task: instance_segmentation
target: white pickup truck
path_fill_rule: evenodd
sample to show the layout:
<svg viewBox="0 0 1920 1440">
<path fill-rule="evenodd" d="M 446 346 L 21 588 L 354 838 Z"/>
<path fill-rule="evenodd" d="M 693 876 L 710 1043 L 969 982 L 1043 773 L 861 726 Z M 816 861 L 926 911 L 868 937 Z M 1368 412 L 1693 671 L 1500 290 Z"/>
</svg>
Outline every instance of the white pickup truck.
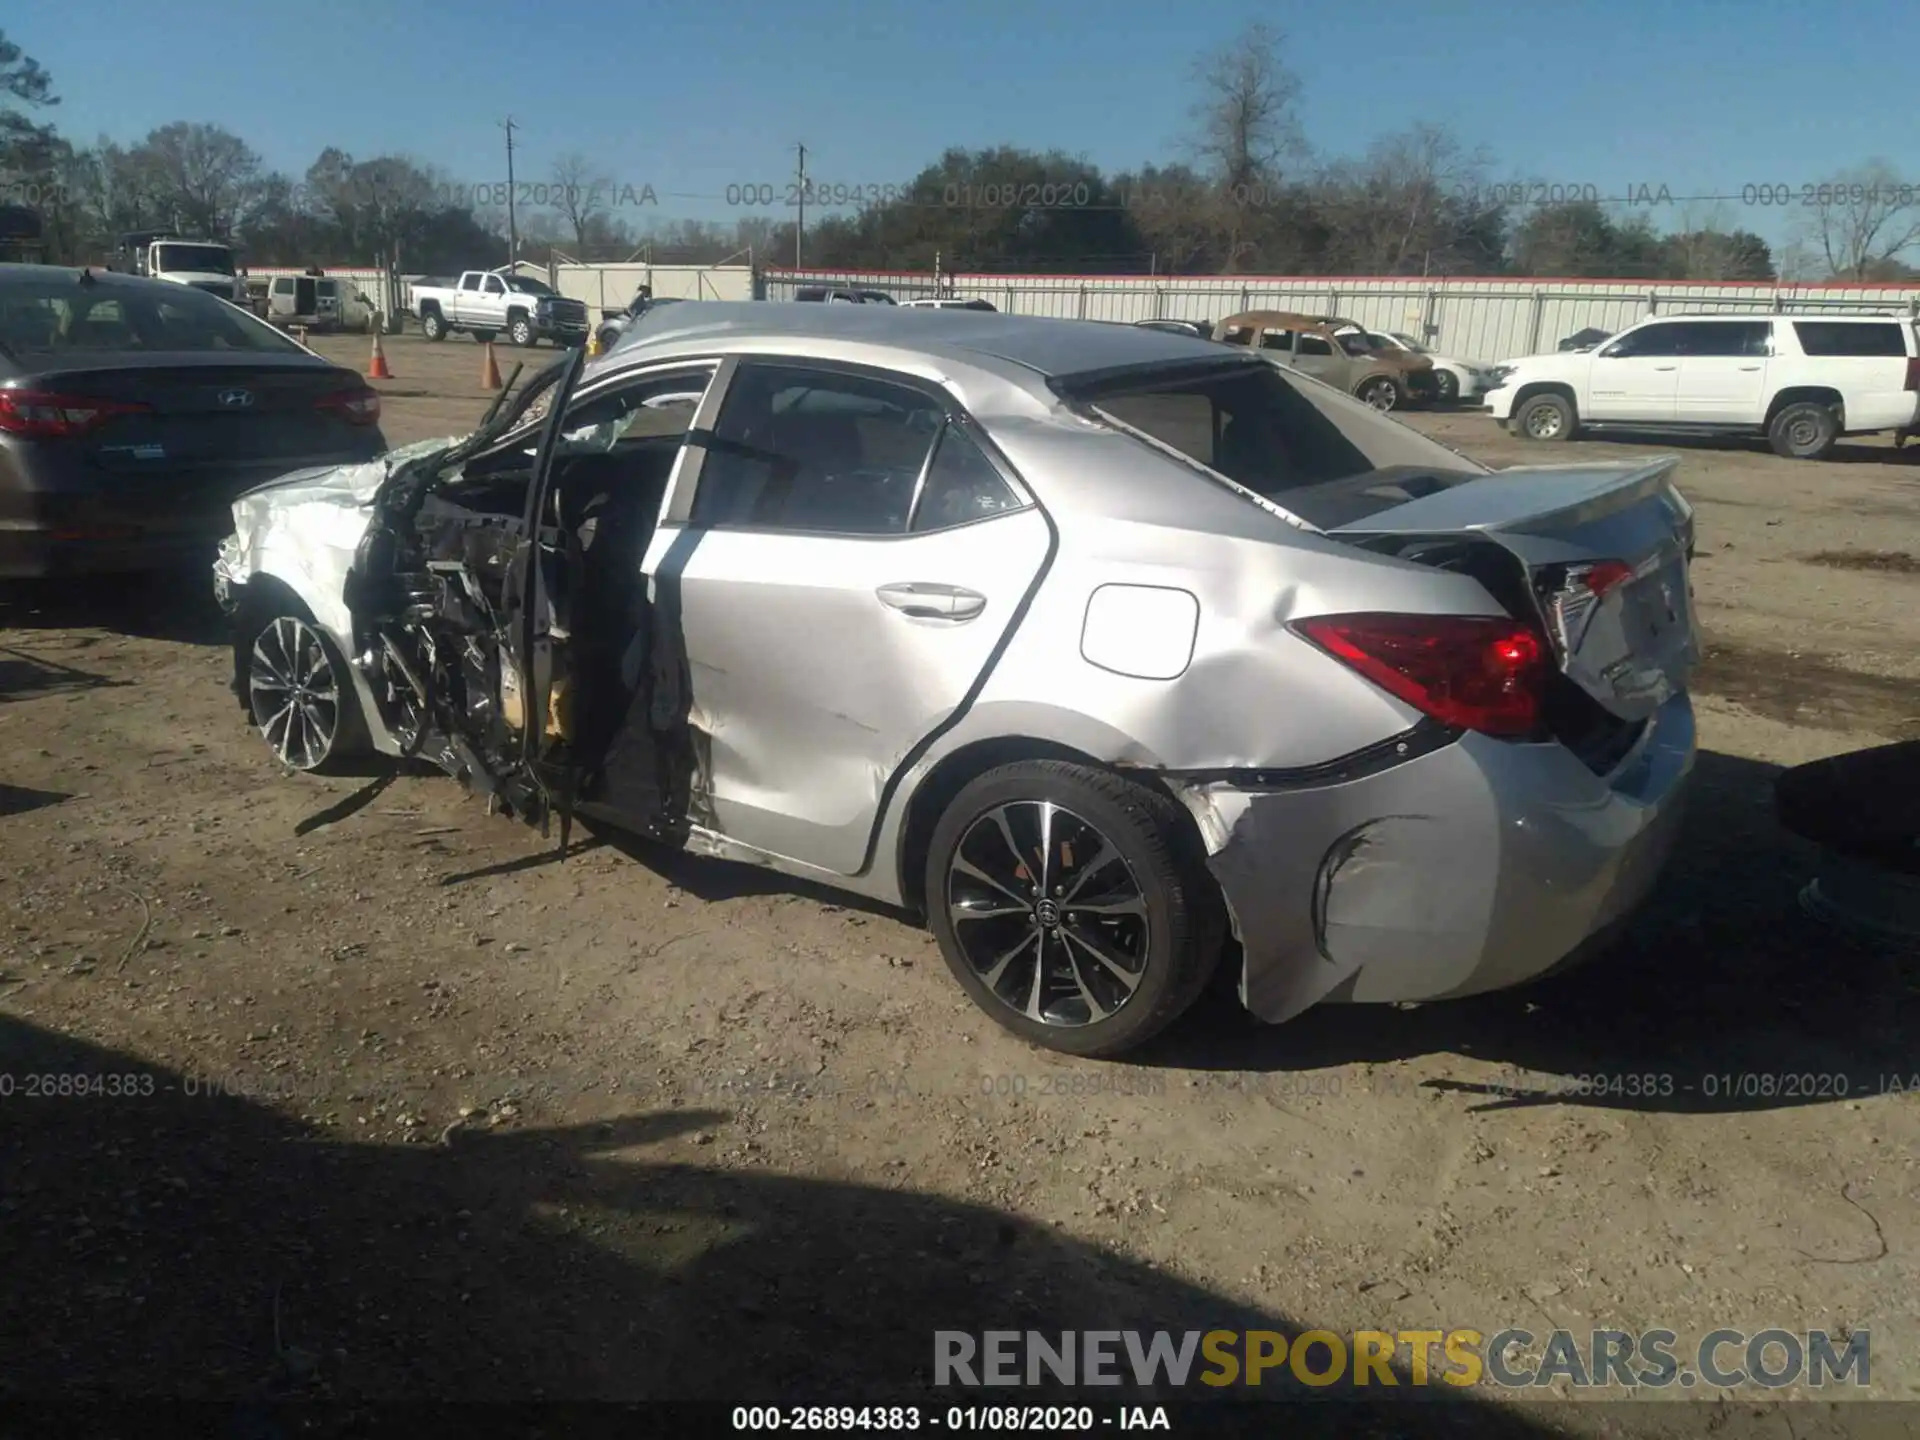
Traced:
<svg viewBox="0 0 1920 1440">
<path fill-rule="evenodd" d="M 542 282 L 524 276 L 476 270 L 464 272 L 453 286 L 414 285 L 413 306 L 427 340 L 440 341 L 453 332 L 471 333 L 478 342 L 489 342 L 502 332 L 517 346 L 531 346 L 546 338 L 565 348 L 585 345 L 589 329 L 588 309 L 582 301 L 565 298 Z"/>
</svg>

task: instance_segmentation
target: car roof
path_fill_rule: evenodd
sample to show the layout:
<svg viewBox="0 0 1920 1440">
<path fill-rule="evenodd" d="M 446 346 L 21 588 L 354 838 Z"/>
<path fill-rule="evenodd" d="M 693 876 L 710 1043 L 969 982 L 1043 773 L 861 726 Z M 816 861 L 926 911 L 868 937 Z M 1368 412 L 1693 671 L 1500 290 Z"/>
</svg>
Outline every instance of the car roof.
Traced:
<svg viewBox="0 0 1920 1440">
<path fill-rule="evenodd" d="M 176 295 L 183 287 L 176 282 L 153 279 L 100 268 L 14 263 L 0 263 L 0 287 L 12 282 L 38 281 L 42 283 L 62 281 L 77 284 L 81 275 L 86 272 L 90 278 L 89 283 L 110 289 L 163 291 L 168 296 Z"/>
<path fill-rule="evenodd" d="M 616 354 L 631 363 L 672 353 L 708 353 L 736 350 L 781 353 L 809 341 L 834 342 L 836 354 L 852 346 L 863 360 L 896 369 L 903 358 L 947 359 L 997 373 L 1003 378 L 1028 387 L 1034 376 L 1052 379 L 1126 368 L 1192 362 L 1199 354 L 1220 356 L 1223 363 L 1234 363 L 1239 354 L 1187 336 L 1129 325 L 1011 315 L 997 312 L 934 308 L 910 318 L 897 306 L 820 306 L 743 302 L 711 302 L 646 313 L 632 326 Z"/>
<path fill-rule="evenodd" d="M 1301 313 L 1275 310 L 1253 310 L 1224 317 L 1218 324 L 1231 328 L 1251 328 L 1255 326 L 1278 326 L 1284 328 L 1318 327 L 1331 323 L 1347 323 L 1343 322 L 1330 322 L 1322 318 Z"/>
<path fill-rule="evenodd" d="M 1886 323 L 1907 320 L 1909 316 L 1896 312 L 1835 314 L 1831 313 L 1752 312 L 1672 312 L 1644 317 L 1636 326 L 1650 321 L 1709 320 L 1740 322 L 1754 322 L 1778 320 L 1859 323 Z M 1589 333 L 1583 330 L 1576 334 Z"/>
</svg>

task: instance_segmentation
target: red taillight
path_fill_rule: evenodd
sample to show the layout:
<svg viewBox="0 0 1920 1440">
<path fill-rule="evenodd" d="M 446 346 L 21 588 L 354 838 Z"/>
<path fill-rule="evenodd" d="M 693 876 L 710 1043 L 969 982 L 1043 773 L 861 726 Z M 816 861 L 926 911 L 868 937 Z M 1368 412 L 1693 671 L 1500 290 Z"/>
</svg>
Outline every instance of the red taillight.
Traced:
<svg viewBox="0 0 1920 1440">
<path fill-rule="evenodd" d="M 322 397 L 316 403 L 318 408 L 337 414 L 348 423 L 366 425 L 377 423 L 381 414 L 381 402 L 378 392 L 368 388 L 335 392 Z"/>
<path fill-rule="evenodd" d="M 1390 693 L 1445 724 L 1508 738 L 1527 735 L 1538 729 L 1548 664 L 1544 642 L 1531 628 L 1509 619 L 1477 616 L 1430 616 L 1399 614 L 1355 614 L 1295 621 L 1294 629 Z"/>
<path fill-rule="evenodd" d="M 148 405 L 26 389 L 0 388 L 0 431 L 31 438 L 60 438 L 77 436 L 95 428 L 116 416 L 149 411 Z"/>
<path fill-rule="evenodd" d="M 1920 391 L 1920 356 L 1908 358 L 1907 362 L 1904 389 L 1910 391 Z"/>
</svg>

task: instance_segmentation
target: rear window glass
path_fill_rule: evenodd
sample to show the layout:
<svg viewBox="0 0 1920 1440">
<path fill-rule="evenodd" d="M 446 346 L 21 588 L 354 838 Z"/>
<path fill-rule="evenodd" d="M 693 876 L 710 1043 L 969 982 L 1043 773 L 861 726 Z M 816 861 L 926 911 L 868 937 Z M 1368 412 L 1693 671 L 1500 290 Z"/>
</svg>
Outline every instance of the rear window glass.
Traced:
<svg viewBox="0 0 1920 1440">
<path fill-rule="evenodd" d="M 74 281 L 0 283 L 0 344 L 16 354 L 69 352 L 190 353 L 301 353 L 298 344 L 238 309 L 183 285 L 128 289 L 83 286 Z"/>
<path fill-rule="evenodd" d="M 1900 324 L 1890 321 L 1884 324 L 1810 321 L 1794 321 L 1794 328 L 1805 355 L 1829 357 L 1840 356 L 1901 357 L 1907 354 Z"/>
<path fill-rule="evenodd" d="M 1479 470 L 1462 456 L 1330 389 L 1322 399 L 1311 398 L 1270 363 L 1221 367 L 1130 381 L 1123 377 L 1082 388 L 1064 387 L 1069 395 L 1321 527 L 1345 524 L 1405 501 L 1409 495 L 1395 489 L 1410 469 L 1442 486 L 1473 477 Z"/>
</svg>

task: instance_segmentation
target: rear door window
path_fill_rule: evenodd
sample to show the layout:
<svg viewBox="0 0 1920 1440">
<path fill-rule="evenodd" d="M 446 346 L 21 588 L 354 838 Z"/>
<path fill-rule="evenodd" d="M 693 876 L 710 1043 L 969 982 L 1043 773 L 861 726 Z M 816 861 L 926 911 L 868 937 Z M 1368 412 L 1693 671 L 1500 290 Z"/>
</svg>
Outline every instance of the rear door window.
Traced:
<svg viewBox="0 0 1920 1440">
<path fill-rule="evenodd" d="M 1908 354 L 1899 322 L 1872 323 L 1795 320 L 1794 329 L 1804 355 L 1818 357 L 1904 357 Z"/>
<path fill-rule="evenodd" d="M 1709 320 L 1679 323 L 1671 327 L 1677 334 L 1678 353 L 1687 357 L 1713 358 L 1765 356 L 1770 353 L 1770 324 L 1765 321 L 1725 321 Z"/>
</svg>

